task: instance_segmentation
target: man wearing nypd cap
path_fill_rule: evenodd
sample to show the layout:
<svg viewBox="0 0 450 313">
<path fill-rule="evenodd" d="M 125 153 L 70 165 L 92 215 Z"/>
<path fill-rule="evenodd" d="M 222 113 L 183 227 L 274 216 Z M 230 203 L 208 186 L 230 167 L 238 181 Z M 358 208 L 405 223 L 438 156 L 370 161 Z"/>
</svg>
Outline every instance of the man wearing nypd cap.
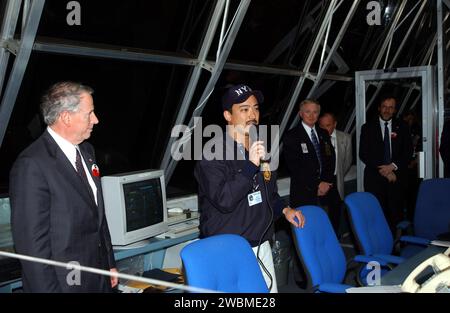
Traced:
<svg viewBox="0 0 450 313">
<path fill-rule="evenodd" d="M 269 241 L 273 234 L 273 220 L 283 214 L 287 220 L 297 227 L 303 227 L 305 221 L 301 212 L 284 206 L 278 194 L 275 174 L 266 175 L 260 170 L 261 162 L 266 153 L 264 142 L 250 139 L 250 129 L 259 124 L 259 106 L 264 100 L 262 93 L 247 86 L 241 84 L 229 87 L 222 98 L 223 115 L 228 124 L 226 132 L 223 137 L 215 137 L 210 145 L 222 150 L 218 154 L 216 150 L 213 158 L 204 152 L 202 160 L 197 163 L 194 173 L 199 185 L 198 195 L 199 199 L 200 219 L 200 238 L 221 234 L 236 234 L 245 238 L 251 245 L 260 265 L 265 280 L 271 292 L 277 292 L 277 286 L 271 250 Z"/>
</svg>

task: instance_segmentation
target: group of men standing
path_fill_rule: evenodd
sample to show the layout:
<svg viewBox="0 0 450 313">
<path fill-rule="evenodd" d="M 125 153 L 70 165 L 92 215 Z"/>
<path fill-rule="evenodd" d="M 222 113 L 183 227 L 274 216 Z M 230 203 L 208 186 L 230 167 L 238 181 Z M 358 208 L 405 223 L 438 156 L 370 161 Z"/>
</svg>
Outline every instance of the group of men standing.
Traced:
<svg viewBox="0 0 450 313">
<path fill-rule="evenodd" d="M 200 238 L 226 233 L 238 234 L 248 240 L 258 260 L 269 289 L 276 293 L 277 287 L 270 243 L 274 231 L 273 220 L 282 215 L 295 227 L 308 227 L 302 212 L 296 208 L 303 205 L 317 205 L 326 209 L 335 230 L 338 235 L 344 189 L 344 177 L 352 163 L 351 136 L 335 129 L 338 122 L 332 113 L 320 113 L 321 107 L 317 101 L 309 99 L 299 103 L 299 115 L 301 122 L 284 135 L 284 155 L 291 179 L 289 205 L 283 204 L 277 191 L 276 174 L 266 165 L 266 143 L 259 140 L 251 140 L 249 133 L 251 128 L 259 124 L 260 106 L 265 101 L 262 93 L 242 84 L 229 87 L 222 98 L 223 116 L 227 124 L 226 136 L 216 142 L 214 146 L 223 148 L 224 159 L 212 159 L 205 157 L 197 163 L 194 174 L 199 186 Z M 94 112 L 92 89 L 77 83 L 61 82 L 51 87 L 44 97 L 41 107 L 47 127 L 42 136 L 19 156 L 11 171 L 10 190 L 14 241 L 18 253 L 66 262 L 73 261 L 117 273 L 105 214 L 99 177 L 93 170 L 95 160 L 93 147 L 86 142 L 98 120 Z M 359 156 L 366 166 L 364 177 L 366 191 L 372 192 L 380 201 L 390 222 L 394 223 L 398 221 L 405 181 L 404 174 L 412 154 L 412 147 L 407 127 L 393 118 L 396 111 L 396 99 L 389 97 L 381 101 L 377 118 L 366 123 L 362 129 Z M 22 262 L 24 291 L 53 292 L 93 292 L 108 291 L 118 283 L 117 279 L 82 273 L 80 284 L 69 284 L 66 278 L 68 271 L 36 263 Z M 230 154 L 236 158 L 227 159 Z"/>
<path fill-rule="evenodd" d="M 295 207 L 306 205 L 318 205 L 327 209 L 334 229 L 338 234 L 344 185 L 344 176 L 352 164 L 352 147 L 350 135 L 336 130 L 337 121 L 332 113 L 323 114 L 318 125 L 321 106 L 317 101 L 308 99 L 301 102 L 299 106 L 299 116 L 301 120 L 298 126 L 287 132 L 284 138 L 284 154 L 288 170 L 291 178 L 290 189 L 290 204 Z"/>
<path fill-rule="evenodd" d="M 246 85 L 234 85 L 227 90 L 223 99 L 224 117 L 229 126 L 242 126 L 240 133 L 230 133 L 235 143 L 227 147 L 225 143 L 224 150 L 240 151 L 244 158 L 240 161 L 201 160 L 196 166 L 195 175 L 199 184 L 200 232 L 201 238 L 218 234 L 231 232 L 241 235 L 249 241 L 254 249 L 262 243 L 268 243 L 273 232 L 273 220 L 283 212 L 287 220 L 296 227 L 308 227 L 308 221 L 294 209 L 304 205 L 318 205 L 326 210 L 337 235 L 341 235 L 340 223 L 344 196 L 344 178 L 352 163 L 352 149 L 351 136 L 336 129 L 337 123 L 335 116 L 330 112 L 321 113 L 321 107 L 317 101 L 310 99 L 302 101 L 298 108 L 300 123 L 285 134 L 283 140 L 283 152 L 290 178 L 290 197 L 288 206 L 282 206 L 274 181 L 275 175 L 266 180 L 260 160 L 266 153 L 264 143 L 260 141 L 250 142 L 248 127 L 259 123 L 259 108 L 264 99 L 260 91 L 254 91 Z M 374 119 L 370 120 L 362 127 L 359 156 L 365 164 L 364 181 L 365 190 L 372 193 L 378 198 L 390 225 L 394 225 L 400 221 L 402 211 L 406 181 L 405 173 L 412 156 L 412 144 L 407 125 L 403 122 L 394 118 L 396 111 L 396 101 L 392 96 L 381 99 L 378 109 L 379 115 Z M 268 287 L 276 282 L 272 258 L 266 258 L 261 264 L 263 273 L 268 272 L 262 267 L 267 267 L 271 277 L 265 276 Z M 268 188 L 265 193 L 260 188 L 265 184 Z M 248 200 L 254 196 L 260 200 L 256 202 Z"/>
<path fill-rule="evenodd" d="M 283 141 L 285 159 L 291 176 L 290 201 L 288 206 L 283 205 L 278 194 L 275 173 L 266 174 L 270 169 L 265 168 L 262 162 L 266 153 L 265 148 L 266 143 L 259 141 L 252 142 L 248 129 L 259 124 L 259 110 L 264 100 L 261 92 L 244 85 L 234 85 L 227 89 L 222 99 L 223 115 L 232 131 L 225 135 L 232 138 L 231 142 L 225 138 L 215 146 L 223 146 L 224 155 L 241 155 L 235 160 L 221 160 L 205 158 L 197 163 L 195 170 L 195 176 L 199 185 L 200 238 L 225 233 L 235 233 L 246 238 L 255 251 L 268 286 L 272 292 L 276 292 L 276 279 L 272 257 L 267 257 L 267 249 L 270 248 L 269 242 L 273 234 L 273 220 L 282 215 L 295 227 L 309 227 L 300 210 L 294 210 L 300 206 L 309 204 L 324 206 L 330 215 L 334 228 L 339 231 L 344 176 L 352 164 L 352 148 L 350 136 L 336 130 L 336 119 L 332 113 L 323 114 L 320 121 L 324 129 L 317 125 L 320 113 L 320 104 L 314 100 L 305 100 L 299 104 L 299 115 L 302 121 L 297 127 L 287 132 Z M 258 247 L 262 247 L 262 254 L 258 256 Z"/>
<path fill-rule="evenodd" d="M 320 117 L 320 106 L 318 102 L 313 100 L 303 100 L 299 106 L 299 114 L 301 121 L 297 127 L 288 131 L 284 137 L 284 154 L 291 178 L 290 193 L 291 206 L 316 205 L 326 208 L 335 231 L 339 235 L 339 222 L 341 218 L 342 201 L 344 197 L 344 177 L 352 163 L 352 147 L 350 135 L 340 131 L 336 130 L 336 120 L 333 114 L 325 113 Z M 368 120 L 361 130 L 359 156 L 365 165 L 364 176 L 364 190 L 376 196 L 392 229 L 401 220 L 404 207 L 404 198 L 407 185 L 407 169 L 413 155 L 412 142 L 408 127 L 403 121 L 395 118 L 396 108 L 396 99 L 390 95 L 381 99 L 378 109 L 378 116 Z"/>
</svg>

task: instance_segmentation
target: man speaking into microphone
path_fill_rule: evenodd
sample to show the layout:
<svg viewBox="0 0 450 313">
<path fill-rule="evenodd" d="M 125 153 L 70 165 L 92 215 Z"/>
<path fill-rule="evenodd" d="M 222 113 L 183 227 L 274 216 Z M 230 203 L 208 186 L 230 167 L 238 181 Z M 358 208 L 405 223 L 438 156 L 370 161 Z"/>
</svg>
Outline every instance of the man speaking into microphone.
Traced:
<svg viewBox="0 0 450 313">
<path fill-rule="evenodd" d="M 271 292 L 277 292 L 277 287 L 271 249 L 269 241 L 273 234 L 273 220 L 283 214 L 287 220 L 297 227 L 303 227 L 305 222 L 302 212 L 284 206 L 277 191 L 276 177 L 275 173 L 265 174 L 260 170 L 261 162 L 266 153 L 263 141 L 252 141 L 250 137 L 250 130 L 259 124 L 259 107 L 265 99 L 259 90 L 252 90 L 249 86 L 240 84 L 228 88 L 222 98 L 223 115 L 228 125 L 224 137 L 216 136 L 214 140 L 217 141 L 210 145 L 222 150 L 220 154 L 214 151 L 214 157 L 203 154 L 202 160 L 197 163 L 194 173 L 199 185 L 198 195 L 200 215 L 200 238 L 221 234 L 236 234 L 242 236 L 250 243 L 257 258 L 267 285 Z"/>
</svg>

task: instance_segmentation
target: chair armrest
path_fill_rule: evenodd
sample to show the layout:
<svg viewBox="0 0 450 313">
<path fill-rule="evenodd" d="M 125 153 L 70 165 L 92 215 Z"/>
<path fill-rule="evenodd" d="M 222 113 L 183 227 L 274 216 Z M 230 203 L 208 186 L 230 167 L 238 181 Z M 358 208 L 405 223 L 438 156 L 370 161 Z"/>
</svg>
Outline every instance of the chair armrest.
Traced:
<svg viewBox="0 0 450 313">
<path fill-rule="evenodd" d="M 400 241 L 408 243 L 415 244 L 419 245 L 426 246 L 430 244 L 430 240 L 425 238 L 418 237 L 412 236 L 402 236 L 401 238 L 400 236 Z"/>
<path fill-rule="evenodd" d="M 403 230 L 403 231 L 405 230 L 413 224 L 409 221 L 405 220 L 397 224 L 396 228 L 399 229 Z"/>
<path fill-rule="evenodd" d="M 388 262 L 389 263 L 395 264 L 399 264 L 405 261 L 406 260 L 402 257 L 391 255 L 386 255 L 378 254 L 373 256 L 384 260 Z"/>
<path fill-rule="evenodd" d="M 369 255 L 358 255 L 351 259 L 349 263 L 360 262 L 357 268 L 351 270 L 355 272 L 356 281 L 358 286 L 366 286 L 367 284 L 365 280 L 365 276 L 367 275 L 367 271 L 372 270 L 366 266 L 371 262 L 377 262 L 381 268 L 386 269 L 389 271 L 395 267 L 389 262 L 393 260 L 387 260 L 381 257 L 384 255 L 377 256 L 373 255 L 367 256 Z M 350 269 L 348 266 L 348 272 Z"/>
<path fill-rule="evenodd" d="M 344 284 L 330 283 L 323 283 L 325 284 L 320 284 L 317 288 L 317 289 L 319 292 L 330 293 L 346 293 L 346 289 L 351 288 L 352 288 L 352 286 Z"/>
<path fill-rule="evenodd" d="M 377 262 L 382 266 L 387 266 L 388 264 L 389 263 L 385 260 L 375 256 L 360 255 L 356 255 L 353 259 L 353 261 L 366 264 L 373 261 Z"/>
</svg>

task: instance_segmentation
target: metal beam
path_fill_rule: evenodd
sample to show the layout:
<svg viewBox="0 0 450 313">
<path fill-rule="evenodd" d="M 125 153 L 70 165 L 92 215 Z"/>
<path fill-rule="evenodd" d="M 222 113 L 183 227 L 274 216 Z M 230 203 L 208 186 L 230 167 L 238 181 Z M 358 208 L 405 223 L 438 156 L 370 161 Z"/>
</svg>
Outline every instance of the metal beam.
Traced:
<svg viewBox="0 0 450 313">
<path fill-rule="evenodd" d="M 412 84 L 409 88 L 407 93 L 400 106 L 400 108 L 397 113 L 397 118 L 399 118 L 402 114 L 406 107 L 406 105 L 409 100 L 410 99 L 413 92 L 416 87 L 414 82 Z"/>
<path fill-rule="evenodd" d="M 447 7 L 450 11 L 450 0 L 443 0 L 443 2 Z"/>
<path fill-rule="evenodd" d="M 427 60 L 432 58 L 435 45 L 436 45 L 437 39 L 437 34 L 435 34 L 428 48 L 427 52 L 421 62 L 421 66 L 426 66 L 427 64 Z M 369 102 L 368 102 L 366 111 L 371 107 L 381 91 L 381 90 L 385 83 L 382 81 L 376 84 L 367 83 L 367 87 L 370 85 L 373 85 L 377 88 L 375 92 L 372 96 Z M 351 134 L 352 135 L 354 134 L 356 125 L 352 126 L 356 115 L 356 113 L 355 109 L 354 109 L 348 121 L 351 121 L 351 123 L 347 123 L 346 127 L 344 131 Z M 412 109 L 414 108 L 414 104 L 411 108 Z M 366 89 L 367 92 L 367 88 Z"/>
<path fill-rule="evenodd" d="M 196 126 L 196 119 L 194 118 L 201 116 L 205 104 L 214 89 L 216 83 L 224 67 L 226 59 L 227 59 L 239 29 L 243 21 L 248 8 L 250 4 L 250 0 L 241 0 L 238 8 L 237 9 L 235 20 L 230 29 L 229 34 L 213 70 L 210 78 L 201 97 L 197 106 L 192 115 L 188 126 L 192 131 Z M 168 166 L 165 170 L 165 174 L 167 181 L 169 181 L 177 164 L 177 162 L 172 157 Z M 178 144 L 174 151 L 178 152 L 181 145 L 179 141 Z M 190 137 L 189 133 L 185 134 Z"/>
<path fill-rule="evenodd" d="M 444 57 L 445 53 L 444 43 L 443 20 L 443 11 L 442 0 L 437 0 L 437 54 L 438 58 L 437 73 L 438 86 L 437 87 L 437 96 L 438 124 L 437 122 L 438 142 L 440 143 L 444 120 L 445 98 L 444 100 L 445 92 L 445 61 Z M 443 163 L 441 158 L 439 157 L 438 177 L 443 177 L 444 174 L 443 169 Z"/>
<path fill-rule="evenodd" d="M 30 0 L 25 0 L 23 1 L 22 18 L 22 33 L 24 32 L 26 25 L 27 21 L 30 11 L 31 6 L 30 5 Z"/>
<path fill-rule="evenodd" d="M 216 62 L 212 61 L 208 61 L 203 58 L 188 58 L 171 54 L 139 49 L 129 49 L 125 52 L 122 47 L 116 46 L 101 47 L 86 43 L 54 43 L 51 39 L 46 41 L 38 37 L 33 47 L 34 51 L 67 55 L 72 55 L 90 57 L 114 59 L 132 61 L 146 62 L 163 63 L 178 65 L 200 66 L 209 65 L 204 67 L 209 70 L 215 66 Z M 236 70 L 259 73 L 274 74 L 300 77 L 306 75 L 302 71 L 276 66 L 269 66 L 261 64 L 247 64 L 232 62 L 226 62 L 224 69 Z M 355 79 L 347 75 L 342 75 L 338 72 L 325 74 L 324 79 L 349 82 Z M 19 41 L 11 40 L 10 44 L 18 45 Z M 333 60 L 338 62 L 342 58 L 334 56 Z M 319 75 L 314 72 L 308 73 L 313 76 Z M 346 67 L 346 63 L 342 64 Z"/>
<path fill-rule="evenodd" d="M 300 25 L 297 25 L 291 29 L 287 35 L 274 47 L 268 56 L 263 63 L 268 64 L 273 63 L 275 59 L 279 57 L 285 50 L 292 46 L 293 39 L 297 36 L 298 29 Z M 340 70 L 337 71 L 337 73 L 345 73 L 350 69 L 338 52 L 336 51 L 333 55 L 333 62 L 337 65 Z M 299 33 L 299 35 L 303 34 L 306 30 L 311 29 L 314 25 L 314 19 L 310 16 L 313 14 L 320 8 L 321 4 L 320 1 L 313 10 L 309 13 L 308 17 L 310 17 L 303 26 Z M 327 51 L 329 54 L 329 48 L 330 47 L 326 46 Z M 225 68 L 228 69 L 227 64 Z"/>
<path fill-rule="evenodd" d="M 287 49 L 292 46 L 294 40 L 298 35 L 302 35 L 306 30 L 311 29 L 314 25 L 315 20 L 312 16 L 322 7 L 322 3 L 318 2 L 314 8 L 305 17 L 302 23 L 304 23 L 302 29 L 298 30 L 301 24 L 300 23 L 292 28 L 287 35 L 284 36 L 277 45 L 276 44 L 267 57 L 264 61 L 264 63 L 272 63 Z M 296 33 L 299 31 L 299 34 Z"/>
<path fill-rule="evenodd" d="M 392 68 L 396 62 L 405 44 L 412 32 L 412 31 L 424 9 L 427 3 L 427 1 L 423 1 L 421 6 L 418 11 L 405 36 L 404 36 L 402 41 L 398 48 L 396 53 L 394 57 L 389 65 L 389 68 Z"/>
<path fill-rule="evenodd" d="M 348 65 L 337 51 L 336 49 L 332 55 L 332 59 L 335 64 L 338 68 L 337 73 L 347 73 L 350 69 Z M 327 49 L 327 53 L 330 54 L 330 47 L 328 46 L 325 48 Z"/>
<path fill-rule="evenodd" d="M 19 48 L 20 42 L 16 40 L 12 40 L 12 39 L 10 40 L 6 40 L 1 43 L 2 47 L 3 48 L 5 49 L 10 53 L 14 55 L 17 55 Z"/>
<path fill-rule="evenodd" d="M 373 70 L 377 69 L 386 50 L 388 46 L 392 39 L 395 32 L 396 26 L 405 8 L 407 1 L 403 0 L 395 17 L 391 24 L 391 26 L 385 39 L 383 43 L 379 53 L 376 59 L 372 68 Z"/>
<path fill-rule="evenodd" d="M 319 48 L 326 31 L 328 21 L 329 21 L 333 14 L 334 8 L 337 1 L 335 0 L 331 0 L 319 30 L 316 36 L 311 50 L 305 63 L 303 70 L 303 72 L 308 73 L 314 60 L 316 54 Z M 280 136 L 282 135 L 287 125 L 290 116 L 297 102 L 297 99 L 304 84 L 306 76 L 301 76 L 298 80 L 292 95 L 285 113 L 280 124 Z"/>
<path fill-rule="evenodd" d="M 391 22 L 390 27 L 383 43 L 374 63 L 372 67 L 372 70 L 376 70 L 378 67 L 384 54 L 385 53 L 390 41 L 391 41 L 396 28 L 396 26 L 401 16 L 406 5 L 406 0 L 403 0 L 397 12 L 393 21 Z M 354 108 L 351 115 L 347 122 L 345 129 L 345 132 L 349 132 L 356 116 L 356 108 Z"/>
<path fill-rule="evenodd" d="M 333 86 L 336 84 L 336 81 L 325 80 L 318 88 L 317 87 L 313 95 L 313 98 L 317 99 L 321 97 L 324 94 Z"/>
<path fill-rule="evenodd" d="M 3 48 L 0 47 L 0 95 L 2 94 L 3 84 L 10 53 L 6 48 L 7 41 L 13 38 L 20 10 L 21 0 L 8 0 L 6 7 L 5 14 L 3 17 L 3 21 L 0 36 L 0 41 L 2 42 Z"/>
<path fill-rule="evenodd" d="M 316 78 L 312 87 L 307 96 L 307 98 L 311 98 L 314 94 L 324 78 L 326 72 L 331 64 L 332 59 L 338 48 L 344 36 L 347 29 L 350 24 L 359 4 L 360 0 L 355 0 L 352 5 L 333 44 L 333 45 L 329 51 L 328 55 L 321 70 Z M 296 126 L 299 122 L 299 118 L 295 118 L 291 125 L 291 128 Z M 280 130 L 280 136 L 284 133 Z"/>
<path fill-rule="evenodd" d="M 412 104 L 410 109 L 413 110 L 414 110 L 416 106 L 420 99 L 421 100 L 422 98 L 422 94 L 420 91 L 416 98 Z"/>
<path fill-rule="evenodd" d="M 188 58 L 171 54 L 139 49 L 129 49 L 125 52 L 122 47 L 114 46 L 102 47 L 83 42 L 84 43 L 54 43 L 51 39 L 46 41 L 38 37 L 33 47 L 34 51 L 59 54 L 112 59 L 120 60 L 146 62 L 173 64 L 178 65 L 199 66 L 208 69 L 215 66 L 215 62 L 202 59 Z M 237 70 L 258 73 L 272 74 L 301 77 L 306 75 L 304 72 L 297 70 L 276 66 L 269 66 L 261 64 L 246 64 L 231 62 L 227 62 L 223 69 Z M 329 73 L 324 75 L 324 79 L 339 81 L 350 82 L 355 79 L 347 75 L 340 75 L 340 73 Z M 3 44 L 12 47 L 18 46 L 19 41 L 15 40 L 11 40 Z M 315 78 L 318 74 L 313 72 L 308 73 Z M 335 56 L 333 60 L 339 62 L 340 58 Z M 210 64 L 207 66 L 203 65 Z"/>
<path fill-rule="evenodd" d="M 110 46 L 106 47 L 95 46 L 91 44 L 81 43 L 53 43 L 49 41 L 44 41 L 37 39 L 33 47 L 34 51 L 67 55 L 71 55 L 100 58 L 131 61 L 148 62 L 193 66 L 198 64 L 198 60 L 193 58 L 188 58 L 171 54 L 139 49 L 128 48 L 125 50 L 121 47 Z"/>
<path fill-rule="evenodd" d="M 244 71 L 256 73 L 273 74 L 289 76 L 303 77 L 308 75 L 302 71 L 290 69 L 287 69 L 282 67 L 261 65 L 255 64 L 256 65 L 245 64 L 239 63 L 227 62 L 224 67 L 226 69 Z M 354 78 L 347 75 L 339 75 L 339 73 L 331 74 L 325 74 L 325 79 L 348 82 L 353 81 Z M 309 75 L 313 77 L 317 76 L 318 74 L 314 72 L 310 72 Z"/>
<path fill-rule="evenodd" d="M 18 54 L 14 62 L 0 107 L 0 146 L 2 144 L 13 108 L 17 97 L 32 49 L 43 8 L 45 0 L 34 0 L 32 4 L 26 26 L 23 33 Z"/>
<path fill-rule="evenodd" d="M 190 80 L 188 85 L 174 124 L 175 125 L 179 125 L 183 124 L 185 119 L 195 91 L 201 74 L 202 66 L 206 59 L 216 31 L 221 16 L 225 6 L 225 0 L 221 0 L 216 3 L 215 8 L 200 50 L 199 56 L 197 61 L 198 65 L 196 65 L 191 74 Z M 171 147 L 176 139 L 169 136 L 168 144 L 166 145 L 165 152 L 160 167 L 161 168 L 166 170 L 169 165 L 171 157 Z M 168 176 L 166 176 L 166 184 L 168 184 L 169 180 Z"/>
</svg>

